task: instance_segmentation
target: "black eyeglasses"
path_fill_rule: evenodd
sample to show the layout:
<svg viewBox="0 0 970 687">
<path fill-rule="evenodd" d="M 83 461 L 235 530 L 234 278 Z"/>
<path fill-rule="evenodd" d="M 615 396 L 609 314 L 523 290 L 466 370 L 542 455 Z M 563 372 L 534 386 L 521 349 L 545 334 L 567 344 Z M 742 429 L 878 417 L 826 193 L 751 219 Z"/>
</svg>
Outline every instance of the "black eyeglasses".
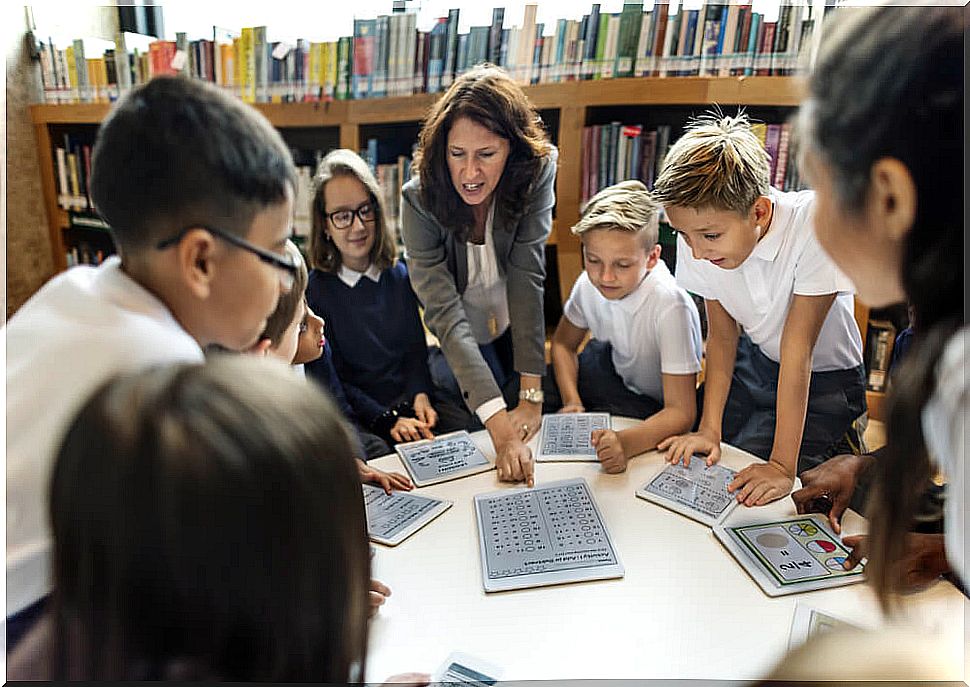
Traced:
<svg viewBox="0 0 970 687">
<path fill-rule="evenodd" d="M 361 222 L 365 224 L 375 221 L 376 216 L 376 211 L 373 205 L 369 202 L 361 205 L 354 210 L 344 209 L 338 210 L 327 215 L 334 228 L 342 230 L 350 227 L 353 223 L 355 216 L 360 218 Z"/>
<path fill-rule="evenodd" d="M 289 256 L 282 256 L 261 248 L 227 231 L 214 227 L 202 224 L 194 224 L 184 228 L 173 236 L 163 240 L 156 244 L 156 249 L 163 250 L 179 243 L 188 231 L 197 228 L 201 228 L 235 246 L 251 252 L 264 262 L 278 269 L 280 276 L 280 283 L 284 290 L 289 291 L 293 286 L 298 268 L 294 260 Z"/>
</svg>

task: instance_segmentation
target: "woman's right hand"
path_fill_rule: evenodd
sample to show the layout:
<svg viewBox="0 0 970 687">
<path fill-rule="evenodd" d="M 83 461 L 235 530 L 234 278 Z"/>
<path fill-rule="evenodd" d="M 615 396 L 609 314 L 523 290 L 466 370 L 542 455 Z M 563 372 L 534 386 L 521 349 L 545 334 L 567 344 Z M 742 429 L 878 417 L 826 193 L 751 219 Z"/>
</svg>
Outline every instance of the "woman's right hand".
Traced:
<svg viewBox="0 0 970 687">
<path fill-rule="evenodd" d="M 517 482 L 525 481 L 528 487 L 534 487 L 534 461 L 530 448 L 519 439 L 511 439 L 497 447 L 496 469 L 500 481 Z"/>
<path fill-rule="evenodd" d="M 718 462 L 721 456 L 720 439 L 714 432 L 702 428 L 696 432 L 672 436 L 665 439 L 656 446 L 659 451 L 666 451 L 665 460 L 673 465 L 683 461 L 684 466 L 689 466 L 691 458 L 694 454 L 707 455 L 706 464 L 710 466 Z"/>
</svg>

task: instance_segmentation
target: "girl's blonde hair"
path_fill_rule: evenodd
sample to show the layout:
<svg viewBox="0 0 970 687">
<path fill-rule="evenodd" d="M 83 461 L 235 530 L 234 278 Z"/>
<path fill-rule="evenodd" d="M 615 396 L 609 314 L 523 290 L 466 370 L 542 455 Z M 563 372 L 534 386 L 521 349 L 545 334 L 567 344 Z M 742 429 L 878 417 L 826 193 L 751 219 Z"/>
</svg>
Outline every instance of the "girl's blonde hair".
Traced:
<svg viewBox="0 0 970 687">
<path fill-rule="evenodd" d="M 330 152 L 319 164 L 313 181 L 312 228 L 309 243 L 309 258 L 311 267 L 327 272 L 337 272 L 342 264 L 339 250 L 327 233 L 328 211 L 325 201 L 325 185 L 336 176 L 347 175 L 357 179 L 365 188 L 375 209 L 375 240 L 369 256 L 372 264 L 379 270 L 392 266 L 397 258 L 397 249 L 387 224 L 387 213 L 379 185 L 373 173 L 361 157 L 349 149 L 338 149 Z"/>
<path fill-rule="evenodd" d="M 659 207 L 644 184 L 636 180 L 628 180 L 603 189 L 591 198 L 583 212 L 581 218 L 572 228 L 572 232 L 578 236 L 595 229 L 607 229 L 639 234 L 648 249 L 656 244 L 659 238 Z"/>
<path fill-rule="evenodd" d="M 653 192 L 654 200 L 664 206 L 732 210 L 740 214 L 746 214 L 759 196 L 767 195 L 770 184 L 770 159 L 762 143 L 752 130 L 748 116 L 742 112 L 732 118 L 715 111 L 695 119 L 688 125 L 684 135 L 668 150 L 663 168 L 654 186 Z"/>
</svg>

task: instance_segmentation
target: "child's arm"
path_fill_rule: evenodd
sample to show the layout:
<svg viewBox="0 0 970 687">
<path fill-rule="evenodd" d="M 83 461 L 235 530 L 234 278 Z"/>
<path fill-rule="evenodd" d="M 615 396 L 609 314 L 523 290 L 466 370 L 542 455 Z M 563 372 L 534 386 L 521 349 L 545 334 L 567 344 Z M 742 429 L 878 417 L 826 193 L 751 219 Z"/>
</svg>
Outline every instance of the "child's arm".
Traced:
<svg viewBox="0 0 970 687">
<path fill-rule="evenodd" d="M 584 412 L 584 407 L 578 391 L 578 358 L 577 351 L 588 330 L 577 327 L 573 324 L 563 315 L 560 320 L 551 341 L 551 356 L 557 385 L 559 390 L 563 405 L 561 412 Z"/>
<path fill-rule="evenodd" d="M 748 506 L 761 505 L 785 496 L 790 492 L 794 480 L 806 414 L 812 370 L 812 353 L 821 328 L 836 295 L 805 296 L 796 294 L 793 298 L 782 333 L 776 409 L 776 423 L 772 451 L 768 463 L 751 465 L 739 472 L 728 488 L 732 492 L 738 489 L 737 500 Z"/>
<path fill-rule="evenodd" d="M 669 437 L 658 443 L 658 450 L 667 450 L 666 461 L 673 463 L 683 460 L 686 466 L 694 453 L 707 454 L 707 465 L 715 464 L 720 458 L 721 427 L 724 409 L 731 386 L 739 335 L 738 324 L 717 300 L 705 300 L 708 323 L 708 336 L 706 355 L 704 402 L 698 432 Z"/>
<path fill-rule="evenodd" d="M 689 431 L 696 417 L 696 374 L 662 374 L 664 408 L 633 428 L 616 432 L 612 430 L 594 430 L 591 439 L 597 450 L 597 456 L 607 473 L 624 472 L 628 459 L 655 448 L 661 439 Z"/>
</svg>

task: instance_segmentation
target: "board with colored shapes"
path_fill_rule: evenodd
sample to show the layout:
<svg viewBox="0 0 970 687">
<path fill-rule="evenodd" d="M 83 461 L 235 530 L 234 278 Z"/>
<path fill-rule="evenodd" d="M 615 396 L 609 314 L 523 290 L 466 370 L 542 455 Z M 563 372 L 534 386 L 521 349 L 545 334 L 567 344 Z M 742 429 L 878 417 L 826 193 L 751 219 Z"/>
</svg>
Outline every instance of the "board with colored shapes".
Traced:
<svg viewBox="0 0 970 687">
<path fill-rule="evenodd" d="M 863 564 L 858 565 L 851 570 L 844 570 L 843 564 L 851 552 L 830 529 L 822 518 L 815 515 L 806 515 L 795 518 L 769 522 L 714 526 L 714 533 L 747 572 L 770 597 L 847 585 L 863 581 Z"/>
</svg>

